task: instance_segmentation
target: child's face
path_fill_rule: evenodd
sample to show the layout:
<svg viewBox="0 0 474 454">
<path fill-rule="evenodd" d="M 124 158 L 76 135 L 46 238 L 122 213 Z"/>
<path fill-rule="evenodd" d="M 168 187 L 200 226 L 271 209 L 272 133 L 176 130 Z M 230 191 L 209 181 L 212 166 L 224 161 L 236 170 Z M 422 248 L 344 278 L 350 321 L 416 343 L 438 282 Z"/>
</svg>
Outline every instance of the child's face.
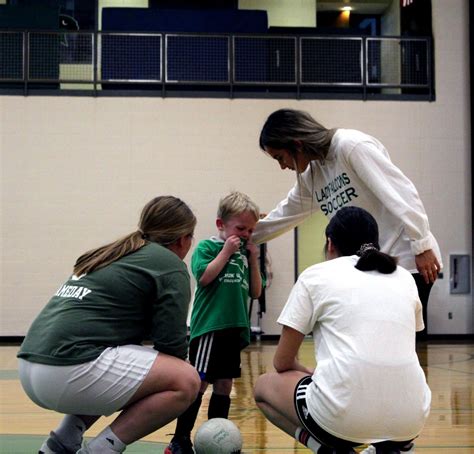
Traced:
<svg viewBox="0 0 474 454">
<path fill-rule="evenodd" d="M 255 228 L 257 221 L 252 213 L 247 211 L 223 221 L 221 218 L 218 218 L 216 222 L 219 232 L 219 236 L 224 240 L 234 235 L 235 235 L 245 240 L 249 240 Z"/>
</svg>

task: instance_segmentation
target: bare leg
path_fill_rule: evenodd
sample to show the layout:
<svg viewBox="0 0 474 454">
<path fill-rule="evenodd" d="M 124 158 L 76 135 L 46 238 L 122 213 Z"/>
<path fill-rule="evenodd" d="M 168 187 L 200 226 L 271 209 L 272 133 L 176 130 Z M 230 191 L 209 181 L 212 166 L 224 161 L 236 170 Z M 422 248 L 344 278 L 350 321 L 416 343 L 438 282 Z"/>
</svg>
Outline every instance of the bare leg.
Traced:
<svg viewBox="0 0 474 454">
<path fill-rule="evenodd" d="M 121 414 L 111 423 L 110 427 L 116 436 L 127 445 L 145 436 L 170 422 L 184 412 L 195 399 L 199 390 L 201 383 L 198 373 L 189 363 L 174 357 L 161 353 L 157 357 L 150 371 L 144 381 Z"/>
<path fill-rule="evenodd" d="M 294 437 L 296 429 L 301 425 L 295 410 L 294 401 L 294 390 L 299 380 L 309 374 L 299 371 L 287 371 L 289 372 L 278 373 L 274 372 L 265 374 L 259 377 L 254 388 L 254 397 L 257 405 L 269 421 L 292 437 Z"/>
</svg>

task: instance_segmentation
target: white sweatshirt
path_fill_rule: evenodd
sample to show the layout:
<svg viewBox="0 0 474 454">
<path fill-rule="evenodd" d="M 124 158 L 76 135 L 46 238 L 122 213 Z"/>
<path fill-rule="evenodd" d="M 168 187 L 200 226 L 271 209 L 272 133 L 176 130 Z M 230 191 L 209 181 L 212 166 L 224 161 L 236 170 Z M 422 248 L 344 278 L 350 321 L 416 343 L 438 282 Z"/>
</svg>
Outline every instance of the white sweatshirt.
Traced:
<svg viewBox="0 0 474 454">
<path fill-rule="evenodd" d="M 283 201 L 263 219 L 259 221 L 252 239 L 258 243 L 265 242 L 294 228 L 319 209 L 330 218 L 343 206 L 355 206 L 363 208 L 372 214 L 378 223 L 381 250 L 399 259 L 399 265 L 412 272 L 417 272 L 414 256 L 432 248 L 441 265 L 441 256 L 437 242 L 430 230 L 427 216 L 415 186 L 391 161 L 386 149 L 378 140 L 359 131 L 347 129 L 336 129 L 325 162 L 312 161 Z"/>
</svg>

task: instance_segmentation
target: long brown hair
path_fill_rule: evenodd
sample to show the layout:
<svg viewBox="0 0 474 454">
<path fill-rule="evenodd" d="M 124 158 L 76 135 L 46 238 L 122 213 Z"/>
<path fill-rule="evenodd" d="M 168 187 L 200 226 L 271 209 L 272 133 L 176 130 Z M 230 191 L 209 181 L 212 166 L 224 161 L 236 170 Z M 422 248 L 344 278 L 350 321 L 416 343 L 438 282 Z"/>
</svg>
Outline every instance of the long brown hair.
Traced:
<svg viewBox="0 0 474 454">
<path fill-rule="evenodd" d="M 317 121 L 307 112 L 299 110 L 283 108 L 276 111 L 269 115 L 261 131 L 259 139 L 259 145 L 262 150 L 266 152 L 266 147 L 270 147 L 276 149 L 284 149 L 288 151 L 293 160 L 298 183 L 301 184 L 301 176 L 296 164 L 296 157 L 298 153 L 304 153 L 310 160 L 309 166 L 311 174 L 312 188 L 312 193 L 314 193 L 314 185 L 313 160 L 324 161 L 328 153 L 332 139 L 338 128 L 329 129 L 325 127 Z M 311 201 L 311 211 L 313 211 L 313 204 L 314 200 Z"/>
<path fill-rule="evenodd" d="M 272 113 L 267 119 L 261 131 L 259 141 L 260 148 L 265 151 L 265 147 L 271 147 L 277 149 L 286 149 L 294 156 L 298 151 L 299 144 L 300 142 L 301 152 L 305 153 L 311 159 L 323 160 L 327 156 L 331 141 L 336 129 L 329 129 L 325 127 L 317 121 L 307 112 L 293 109 L 281 109 Z"/>
<path fill-rule="evenodd" d="M 80 256 L 75 263 L 73 271 L 76 276 L 86 274 L 106 266 L 126 255 L 138 250 L 150 241 L 160 244 L 166 247 L 172 244 L 181 237 L 193 233 L 196 223 L 196 219 L 190 208 L 181 200 L 172 196 L 158 196 L 146 204 L 141 213 L 138 230 L 127 235 L 111 243 L 89 251 Z"/>
</svg>

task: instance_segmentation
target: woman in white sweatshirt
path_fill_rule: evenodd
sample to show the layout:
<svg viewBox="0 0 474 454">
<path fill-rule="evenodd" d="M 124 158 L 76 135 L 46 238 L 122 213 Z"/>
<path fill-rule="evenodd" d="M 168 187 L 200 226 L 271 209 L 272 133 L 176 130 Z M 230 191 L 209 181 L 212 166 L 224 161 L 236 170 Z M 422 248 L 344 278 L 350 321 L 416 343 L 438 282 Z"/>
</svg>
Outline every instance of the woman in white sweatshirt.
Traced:
<svg viewBox="0 0 474 454">
<path fill-rule="evenodd" d="M 389 255 L 397 257 L 399 265 L 410 271 L 415 279 L 423 306 L 423 314 L 426 325 L 429 292 L 442 267 L 440 251 L 436 240 L 430 231 L 428 218 L 415 186 L 391 161 L 386 149 L 377 139 L 357 130 L 345 129 L 327 129 L 306 112 L 289 109 L 282 109 L 270 114 L 260 133 L 260 146 L 269 156 L 278 161 L 282 170 L 287 169 L 297 171 L 297 181 L 284 200 L 263 219 L 258 223 L 253 237 L 255 242 L 265 242 L 292 229 L 319 209 L 330 219 L 344 206 L 355 206 L 363 208 L 372 214 L 379 225 L 381 250 Z"/>
</svg>

